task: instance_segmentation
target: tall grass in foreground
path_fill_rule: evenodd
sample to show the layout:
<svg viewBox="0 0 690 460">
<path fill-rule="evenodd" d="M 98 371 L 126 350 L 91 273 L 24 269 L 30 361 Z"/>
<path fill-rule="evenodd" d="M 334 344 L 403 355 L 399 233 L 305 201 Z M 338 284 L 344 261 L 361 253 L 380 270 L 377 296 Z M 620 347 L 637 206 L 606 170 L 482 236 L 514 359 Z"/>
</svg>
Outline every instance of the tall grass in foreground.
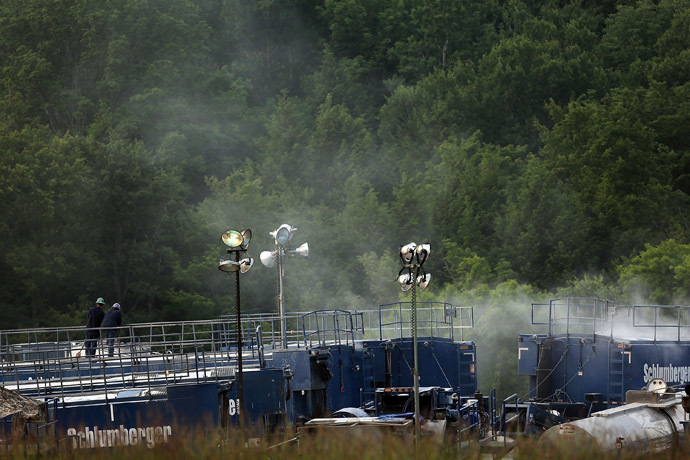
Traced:
<svg viewBox="0 0 690 460">
<path fill-rule="evenodd" d="M 519 447 L 509 452 L 499 450 L 492 452 L 482 449 L 475 443 L 460 452 L 452 446 L 445 445 L 423 438 L 415 456 L 414 440 L 393 434 L 370 432 L 365 433 L 342 430 L 333 430 L 325 434 L 302 436 L 297 440 L 272 438 L 272 446 L 263 440 L 259 446 L 247 447 L 248 443 L 235 432 L 227 435 L 219 431 L 181 433 L 167 443 L 156 445 L 153 449 L 142 446 L 72 449 L 71 444 L 46 443 L 38 452 L 34 445 L 24 446 L 23 442 L 15 442 L 13 449 L 3 452 L 0 458 L 14 459 L 89 460 L 109 459 L 166 460 L 188 459 L 229 460 L 424 460 L 468 459 L 473 460 L 500 458 L 508 452 L 508 458 L 516 460 L 548 459 L 559 460 L 587 460 L 610 459 L 639 460 L 649 459 L 651 454 L 655 460 L 677 460 L 690 458 L 690 452 L 687 447 L 658 454 L 642 451 L 603 451 L 591 446 L 566 445 L 545 447 L 536 440 L 526 439 L 520 441 Z"/>
</svg>

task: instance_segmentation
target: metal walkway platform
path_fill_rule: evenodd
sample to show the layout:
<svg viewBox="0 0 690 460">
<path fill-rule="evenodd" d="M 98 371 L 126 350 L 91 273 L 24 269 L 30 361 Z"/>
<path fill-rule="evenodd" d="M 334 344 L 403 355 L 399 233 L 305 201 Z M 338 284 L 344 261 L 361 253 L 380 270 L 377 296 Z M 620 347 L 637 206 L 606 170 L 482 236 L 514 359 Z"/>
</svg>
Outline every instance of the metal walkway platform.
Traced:
<svg viewBox="0 0 690 460">
<path fill-rule="evenodd" d="M 238 355 L 237 324 L 234 318 L 222 317 L 214 320 L 175 322 L 141 323 L 121 327 L 115 343 L 113 356 L 108 356 L 108 346 L 105 339 L 98 340 L 95 357 L 85 357 L 84 343 L 86 331 L 84 327 L 42 328 L 0 331 L 0 385 L 33 397 L 61 397 L 134 388 L 150 390 L 157 387 L 189 383 L 219 382 L 234 377 Z M 410 337 L 409 303 L 400 302 L 380 306 L 377 310 L 364 311 L 324 310 L 286 315 L 287 349 L 305 349 L 318 346 L 339 345 L 361 346 L 364 340 L 392 340 Z M 268 314 L 245 315 L 241 323 L 243 369 L 258 368 L 271 359 L 274 350 L 283 350 L 280 338 L 280 316 Z M 457 307 L 441 302 L 418 302 L 417 315 L 418 335 L 462 340 L 464 329 L 473 327 L 473 307 Z"/>
</svg>

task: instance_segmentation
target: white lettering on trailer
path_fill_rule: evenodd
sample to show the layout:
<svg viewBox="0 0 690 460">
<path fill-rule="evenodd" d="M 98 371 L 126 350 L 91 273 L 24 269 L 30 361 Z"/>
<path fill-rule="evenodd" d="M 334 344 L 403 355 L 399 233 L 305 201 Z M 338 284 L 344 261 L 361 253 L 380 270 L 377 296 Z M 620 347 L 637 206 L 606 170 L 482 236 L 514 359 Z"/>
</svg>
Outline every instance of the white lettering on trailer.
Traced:
<svg viewBox="0 0 690 460">
<path fill-rule="evenodd" d="M 671 362 L 666 366 L 662 366 L 659 364 L 651 364 L 645 363 L 643 367 L 643 377 L 644 383 L 648 383 L 653 379 L 658 378 L 663 380 L 667 383 L 673 384 L 671 383 L 684 384 L 690 382 L 690 366 L 674 366 Z"/>
<path fill-rule="evenodd" d="M 229 415 L 232 416 L 239 414 L 240 410 L 240 403 L 239 399 L 229 399 L 228 410 Z"/>
<path fill-rule="evenodd" d="M 168 425 L 166 426 L 156 426 L 125 428 L 122 424 L 118 429 L 99 429 L 98 426 L 90 427 L 86 427 L 82 430 L 78 430 L 73 427 L 67 428 L 67 436 L 71 439 L 73 448 L 98 448 L 120 446 L 134 446 L 141 444 L 151 448 L 158 444 L 167 443 L 172 434 L 172 427 Z"/>
</svg>

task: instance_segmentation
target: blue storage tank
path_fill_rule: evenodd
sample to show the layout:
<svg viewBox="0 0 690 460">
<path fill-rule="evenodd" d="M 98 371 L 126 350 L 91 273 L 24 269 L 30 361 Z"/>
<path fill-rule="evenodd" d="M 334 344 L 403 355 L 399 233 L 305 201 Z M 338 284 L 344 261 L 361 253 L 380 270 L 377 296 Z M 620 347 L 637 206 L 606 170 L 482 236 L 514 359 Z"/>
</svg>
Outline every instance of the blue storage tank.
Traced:
<svg viewBox="0 0 690 460">
<path fill-rule="evenodd" d="M 289 384 L 288 414 L 294 420 L 327 416 L 344 407 L 361 407 L 374 400 L 376 389 L 386 387 L 413 387 L 411 369 L 414 363 L 410 321 L 410 302 L 397 302 L 381 306 L 366 319 L 364 313 L 339 310 L 321 310 L 305 314 L 301 319 L 303 331 L 304 347 L 275 350 L 267 361 L 274 368 L 290 368 L 294 375 Z M 472 307 L 457 308 L 442 302 L 419 302 L 418 314 L 418 349 L 420 385 L 452 388 L 461 396 L 471 397 L 477 390 L 476 367 L 476 347 L 474 342 L 462 340 L 462 329 L 473 326 Z"/>
<path fill-rule="evenodd" d="M 598 404 L 597 410 L 624 404 L 626 390 L 640 390 L 654 378 L 661 378 L 671 386 L 683 386 L 690 381 L 690 307 L 650 305 L 621 306 L 601 299 L 566 298 L 553 300 L 548 304 L 532 304 L 532 324 L 549 327 L 546 334 L 521 334 L 518 338 L 518 373 L 530 377 L 529 398 L 538 401 L 580 402 Z"/>
</svg>

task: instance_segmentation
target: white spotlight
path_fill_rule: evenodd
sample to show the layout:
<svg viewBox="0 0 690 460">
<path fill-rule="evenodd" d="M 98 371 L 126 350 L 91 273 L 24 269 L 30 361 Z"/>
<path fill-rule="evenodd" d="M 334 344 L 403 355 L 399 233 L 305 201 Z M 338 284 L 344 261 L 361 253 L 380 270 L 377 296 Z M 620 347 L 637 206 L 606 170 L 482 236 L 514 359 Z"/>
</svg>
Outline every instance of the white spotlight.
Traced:
<svg viewBox="0 0 690 460">
<path fill-rule="evenodd" d="M 277 229 L 269 234 L 274 237 L 276 244 L 281 246 L 285 246 L 292 238 L 293 234 L 298 228 L 294 228 L 287 224 L 283 224 Z"/>
<path fill-rule="evenodd" d="M 219 263 L 218 269 L 224 272 L 234 272 L 239 270 L 239 266 L 237 262 L 230 260 L 221 260 Z"/>
<path fill-rule="evenodd" d="M 274 266 L 276 262 L 277 256 L 276 252 L 274 251 L 263 251 L 260 255 L 260 260 L 263 265 L 270 268 Z"/>
<path fill-rule="evenodd" d="M 252 231 L 249 229 L 247 229 L 242 232 L 243 241 L 241 246 L 246 249 L 248 246 L 251 240 L 252 236 Z"/>
<path fill-rule="evenodd" d="M 416 247 L 416 243 L 413 242 L 401 247 L 399 253 L 401 257 L 405 263 L 410 263 L 415 252 Z"/>
<path fill-rule="evenodd" d="M 245 273 L 249 271 L 253 265 L 255 259 L 251 258 L 245 258 L 241 260 L 240 259 L 239 266 L 240 273 Z"/>
<path fill-rule="evenodd" d="M 407 272 L 409 273 L 405 273 L 398 276 L 398 282 L 400 283 L 402 291 L 408 291 L 413 285 L 414 281 L 414 277 L 411 273 Z"/>
<path fill-rule="evenodd" d="M 294 253 L 302 257 L 307 258 L 308 258 L 309 254 L 309 250 L 308 243 L 305 242 L 300 246 L 294 250 Z"/>
<path fill-rule="evenodd" d="M 430 244 L 428 243 L 423 243 L 425 244 L 421 244 L 416 247 L 415 252 L 417 255 L 419 259 L 419 263 L 423 263 L 429 255 L 430 253 Z"/>
<path fill-rule="evenodd" d="M 417 278 L 417 283 L 421 291 L 425 290 L 428 285 L 429 284 L 431 275 L 429 273 L 425 273 L 427 274 L 421 275 Z"/>
</svg>

